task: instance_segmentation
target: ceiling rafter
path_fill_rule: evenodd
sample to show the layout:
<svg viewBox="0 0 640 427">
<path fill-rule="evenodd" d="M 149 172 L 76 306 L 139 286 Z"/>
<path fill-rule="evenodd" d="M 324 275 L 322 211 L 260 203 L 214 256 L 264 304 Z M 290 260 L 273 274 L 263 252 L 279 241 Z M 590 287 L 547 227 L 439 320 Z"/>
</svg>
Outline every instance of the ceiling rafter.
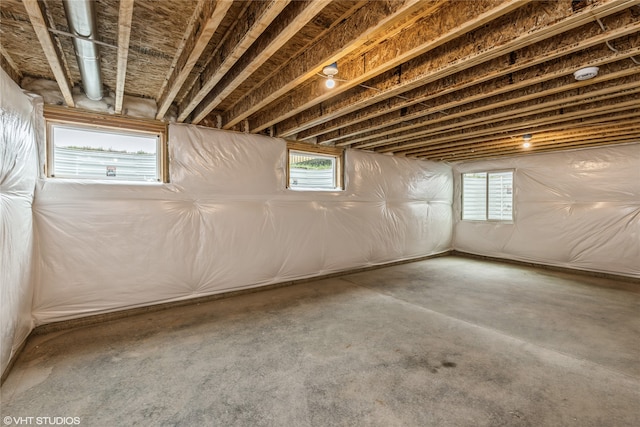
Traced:
<svg viewBox="0 0 640 427">
<path fill-rule="evenodd" d="M 324 65 L 334 62 L 347 55 L 363 45 L 373 34 L 392 25 L 395 21 L 411 13 L 414 9 L 422 6 L 420 0 L 386 0 L 371 2 L 343 21 L 311 46 L 301 55 L 291 61 L 277 74 L 249 93 L 228 111 L 223 114 L 223 129 L 230 129 L 264 107 L 311 77 Z"/>
<path fill-rule="evenodd" d="M 192 122 L 198 123 L 202 120 L 244 81 L 263 64 L 280 48 L 288 41 L 325 7 L 329 4 L 331 0 L 317 0 L 313 1 L 292 1 L 290 8 L 286 10 L 287 14 L 281 19 L 276 20 L 268 32 L 264 34 L 258 39 L 215 87 L 205 97 L 198 107 L 194 110 Z"/>
<path fill-rule="evenodd" d="M 489 109 L 478 108 L 468 113 L 456 114 L 455 118 L 447 116 L 447 120 L 442 120 L 439 126 L 434 123 L 435 126 L 429 128 L 428 135 L 433 136 L 455 129 L 458 131 L 462 131 L 479 123 L 488 122 L 508 117 L 513 118 L 522 117 L 533 113 L 537 114 L 549 111 L 587 103 L 594 99 L 604 100 L 636 88 L 640 83 L 640 74 L 634 74 L 632 79 L 619 77 L 627 76 L 629 72 L 620 72 L 615 75 L 618 79 L 603 82 L 602 84 L 594 85 L 599 90 L 584 91 L 582 87 L 576 88 L 566 92 L 560 92 L 550 96 L 541 93 L 531 97 L 529 101 L 521 100 L 514 102 L 500 103 L 502 107 L 494 106 Z M 351 148 L 374 148 L 366 143 Z M 572 97 L 568 92 L 575 93 Z"/>
<path fill-rule="evenodd" d="M 190 91 L 185 103 L 181 104 L 178 118 L 179 122 L 185 121 L 189 115 L 258 38 L 261 34 L 281 12 L 289 4 L 290 0 L 269 0 L 271 1 L 251 2 L 245 12 L 245 18 L 236 21 L 236 25 L 231 34 L 217 50 L 216 54 L 202 72 L 200 76 L 201 86 L 196 85 Z"/>
<path fill-rule="evenodd" d="M 537 127 L 590 117 L 604 115 L 611 113 L 626 111 L 637 106 L 637 93 L 626 94 L 611 100 L 607 103 L 602 103 L 598 101 L 588 104 L 569 108 L 562 111 L 556 110 L 540 114 L 532 114 L 528 120 L 522 118 L 510 119 L 487 124 L 479 125 L 462 132 L 453 131 L 434 138 L 425 138 L 422 134 L 400 142 L 378 147 L 375 151 L 383 153 L 392 152 L 405 152 L 426 145 L 438 143 L 448 143 L 455 144 L 468 139 L 478 137 L 485 137 L 504 132 L 519 132 L 523 129 L 531 130 Z"/>
<path fill-rule="evenodd" d="M 19 69 L 7 51 L 0 44 L 0 65 L 3 70 L 10 76 L 12 80 L 19 84 L 20 84 L 23 76 Z"/>
<path fill-rule="evenodd" d="M 633 138 L 622 138 L 618 139 L 603 139 L 591 141 L 587 143 L 582 142 L 558 144 L 555 144 L 551 147 L 546 147 L 543 149 L 533 149 L 527 152 L 539 154 L 562 150 L 567 151 L 579 149 L 591 148 L 616 145 L 619 144 L 626 144 L 635 142 Z M 455 161 L 476 160 L 483 159 L 491 159 L 499 156 L 502 158 L 513 156 L 522 156 L 524 152 L 520 151 L 514 152 L 513 150 L 509 152 L 499 151 L 478 156 L 460 156 L 456 157 Z M 429 159 L 423 157 L 420 159 Z"/>
<path fill-rule="evenodd" d="M 446 85 L 439 80 L 404 93 L 402 97 L 393 97 L 308 129 L 298 133 L 298 139 L 305 140 L 316 136 L 318 143 L 329 144 L 348 137 L 382 128 L 403 120 L 405 115 L 403 110 L 448 94 L 465 90 L 475 91 L 473 87 L 486 82 L 493 82 L 501 76 L 511 76 L 512 84 L 517 86 L 522 80 L 518 73 L 526 69 L 548 62 L 557 68 L 566 69 L 570 67 L 585 65 L 577 60 L 581 51 L 600 45 L 604 46 L 605 41 L 632 34 L 640 30 L 640 24 L 634 22 L 622 25 L 624 21 L 620 20 L 621 27 L 591 36 L 583 30 L 566 35 L 562 33 L 557 39 L 528 46 L 509 55 L 502 56 L 477 66 L 456 72 L 446 80 Z M 549 45 L 554 46 L 559 42 L 567 43 L 558 49 L 549 50 Z M 565 61 L 554 61 L 568 55 L 572 55 Z M 469 95 L 465 93 L 464 99 L 468 99 Z M 439 101 L 431 101 L 430 103 L 442 103 Z M 510 58 L 518 58 L 511 62 Z"/>
<path fill-rule="evenodd" d="M 627 58 L 640 52 L 640 47 L 623 53 L 613 53 L 606 48 L 602 48 L 589 52 L 583 52 L 577 55 L 568 63 L 552 63 L 546 71 L 540 75 L 534 72 L 518 76 L 518 83 L 512 84 L 509 79 L 503 78 L 485 82 L 467 89 L 462 97 L 460 93 L 452 93 L 434 99 L 429 103 L 433 106 L 416 105 L 391 118 L 381 116 L 384 121 L 369 123 L 373 130 L 364 130 L 351 137 L 341 138 L 335 145 L 341 146 L 365 143 L 373 144 L 373 139 L 391 135 L 402 136 L 413 130 L 442 121 L 455 119 L 455 114 L 465 111 L 468 115 L 475 113 L 473 106 L 497 103 L 496 107 L 507 100 L 514 99 L 517 103 L 528 99 L 516 100 L 517 96 L 543 96 L 542 92 L 550 93 L 564 91 L 579 87 L 588 86 L 604 80 L 618 77 L 604 74 L 592 80 L 577 82 L 571 73 L 587 58 L 590 64 L 601 66 L 606 73 L 616 73 L 627 69 L 628 75 L 639 71 Z"/>
<path fill-rule="evenodd" d="M 428 151 L 418 155 L 409 157 L 432 160 L 462 161 L 467 159 L 486 158 L 494 157 L 498 155 L 519 155 L 556 150 L 560 147 L 571 148 L 599 145 L 609 145 L 634 142 L 634 135 L 640 131 L 640 127 L 632 123 L 616 122 L 620 130 L 607 129 L 597 125 L 593 127 L 585 127 L 583 133 L 567 135 L 555 132 L 536 134 L 535 142 L 527 149 L 523 148 L 521 139 L 515 138 L 506 138 L 491 140 L 488 145 L 474 145 L 474 148 L 469 148 L 443 151 L 439 150 Z"/>
<path fill-rule="evenodd" d="M 483 113 L 476 113 L 443 123 L 435 125 L 427 131 L 417 132 L 415 138 L 424 137 L 425 141 L 454 130 L 461 133 L 482 123 L 491 123 L 497 120 L 523 118 L 535 114 L 541 114 L 591 103 L 596 100 L 600 102 L 620 96 L 621 92 L 626 93 L 635 89 L 640 81 L 639 75 L 634 75 L 632 79 L 626 78 L 621 78 L 625 83 L 616 88 L 618 81 L 604 82 L 599 90 L 584 92 L 579 89 L 573 91 L 577 95 L 564 97 L 563 93 L 543 99 L 535 99 L 515 105 L 502 107 Z M 389 145 L 399 141 L 407 140 L 403 138 L 394 140 L 390 138 L 388 143 L 384 141 L 376 142 L 377 146 Z M 351 148 L 370 149 L 376 148 L 373 146 L 365 147 L 363 146 Z M 415 136 L 409 136 L 411 140 Z"/>
<path fill-rule="evenodd" d="M 158 108 L 156 119 L 161 120 L 168 110 L 211 39 L 233 2 L 232 0 L 220 0 L 216 1 L 200 0 L 196 6 L 177 51 L 164 83 L 158 96 Z"/>
<path fill-rule="evenodd" d="M 184 121 L 201 125 L 295 139 L 297 143 L 375 151 L 396 156 L 453 160 L 483 158 L 584 146 L 640 140 L 640 125 L 636 127 L 640 78 L 640 0 L 591 0 L 574 9 L 574 0 L 260 0 L 189 0 L 177 8 L 171 2 L 146 0 L 100 0 L 96 4 L 100 40 L 117 49 L 103 51 L 104 85 L 116 101 L 87 102 L 74 85 L 81 82 L 61 0 L 9 0 L 2 2 L 0 65 L 26 90 L 44 95 L 45 103 L 64 105 L 76 102 L 79 109 L 113 108 L 120 117 L 152 113 L 123 105 L 130 96 L 153 99 L 158 107 L 152 117 L 167 121 L 181 115 Z M 338 64 L 337 88 L 326 90 L 321 69 L 335 60 Z M 572 73 L 587 66 L 599 66 L 599 73 L 589 80 L 577 81 Z M 535 148 L 522 152 L 522 134 L 534 133 Z"/>
<path fill-rule="evenodd" d="M 380 91 L 374 91 L 363 88 L 345 96 L 305 111 L 292 119 L 283 121 L 278 124 L 278 136 L 288 137 L 329 120 L 335 120 L 344 115 L 397 96 L 403 96 L 408 91 L 448 77 L 465 70 L 550 38 L 594 21 L 596 17 L 603 17 L 623 10 L 629 6 L 630 0 L 610 0 L 597 3 L 576 13 L 567 16 L 566 10 L 569 5 L 568 1 L 546 2 L 534 2 L 493 24 L 491 28 L 481 28 L 474 34 L 470 34 L 468 39 L 462 37 L 428 55 L 423 55 L 412 62 L 403 73 L 401 82 L 390 72 L 375 81 Z M 476 49 L 479 45 L 485 49 Z"/>
<path fill-rule="evenodd" d="M 131 30 L 131 25 L 133 13 L 134 0 L 121 0 L 119 5 L 118 28 L 117 68 L 116 77 L 115 104 L 114 109 L 116 114 L 122 114 L 122 109 L 124 96 L 126 75 L 129 50 L 129 45 Z"/>
<path fill-rule="evenodd" d="M 575 102 L 566 106 L 566 108 L 582 106 L 595 102 L 601 102 L 615 98 L 620 95 L 614 94 L 609 94 L 599 97 L 585 100 L 581 102 Z M 409 155 L 421 152 L 425 147 L 417 147 L 417 148 L 406 150 L 399 150 L 395 153 L 402 153 L 406 155 Z M 517 113 L 511 118 L 525 118 L 532 115 L 523 112 L 524 113 Z M 556 112 L 559 109 L 541 108 L 540 113 Z M 473 126 L 465 126 L 463 130 L 465 132 L 473 132 Z M 455 147 L 457 143 L 451 144 L 450 145 L 448 140 L 444 145 Z M 474 143 L 479 141 L 469 141 L 466 138 L 465 144 L 472 142 Z M 475 135 L 471 133 L 465 135 L 468 135 L 473 139 Z M 482 137 L 482 142 L 487 141 L 487 137 Z M 638 90 L 637 89 L 631 93 L 637 94 Z M 507 129 L 506 132 L 511 132 L 511 129 Z M 540 131 L 540 129 L 536 129 L 536 133 Z M 529 132 L 532 130 L 528 130 L 525 132 Z M 434 139 L 428 140 L 430 141 L 436 140 Z M 427 149 L 431 149 L 430 145 Z M 590 114 L 590 111 L 585 114 Z M 514 130 L 518 132 L 518 129 Z M 521 134 L 517 135 L 521 137 Z M 602 113 L 600 112 L 596 114 Z"/>
<path fill-rule="evenodd" d="M 640 115 L 640 109 L 625 110 L 597 114 L 593 116 L 581 118 L 573 118 L 561 123 L 549 123 L 535 129 L 534 136 L 536 141 L 540 135 L 551 133 L 564 134 L 568 127 L 573 127 L 571 132 L 576 132 L 576 129 L 585 129 L 604 126 L 612 124 L 617 124 L 636 123 L 637 119 Z M 518 143 L 522 149 L 522 134 L 514 134 L 507 131 L 495 135 L 488 138 L 472 136 L 466 141 L 460 141 L 453 143 L 435 143 L 416 149 L 401 151 L 397 153 L 403 156 L 418 157 L 427 153 L 458 152 L 461 150 L 471 150 L 484 144 L 489 144 L 496 141 L 505 141 Z"/>
<path fill-rule="evenodd" d="M 615 130 L 608 126 L 596 126 L 585 128 L 580 133 L 562 134 L 556 132 L 540 133 L 536 133 L 535 143 L 527 149 L 523 149 L 521 138 L 505 138 L 492 140 L 475 145 L 471 148 L 466 149 L 462 154 L 480 156 L 498 151 L 511 150 L 516 150 L 521 153 L 527 152 L 561 143 L 563 144 L 593 142 L 605 142 L 614 140 L 628 140 L 630 136 L 640 130 L 640 125 L 634 122 L 618 122 Z M 452 148 L 453 149 L 430 150 L 415 157 L 422 157 L 427 156 L 431 158 L 435 158 L 445 156 L 460 155 L 460 149 Z"/>
<path fill-rule="evenodd" d="M 345 80 L 332 90 L 319 93 L 316 79 L 290 92 L 258 117 L 250 118 L 251 132 L 258 132 L 282 120 L 302 112 L 326 100 L 361 84 L 382 72 L 394 69 L 403 63 L 475 29 L 528 3 L 531 0 L 504 0 L 500 2 L 484 0 L 472 2 L 469 7 L 461 9 L 456 2 L 448 2 L 434 12 L 425 16 L 424 20 L 386 39 L 384 43 L 375 46 L 364 54 L 339 64 L 339 78 Z M 294 131 L 282 131 L 281 128 L 289 123 L 286 119 L 279 127 L 278 136 L 287 137 L 294 135 Z"/>
<path fill-rule="evenodd" d="M 74 107 L 75 103 L 72 94 L 70 80 L 64 70 L 61 58 L 62 54 L 54 43 L 48 30 L 50 26 L 45 18 L 45 14 L 41 8 L 44 7 L 42 3 L 36 0 L 24 0 L 23 4 L 29 17 L 31 23 L 46 57 L 50 68 L 55 78 L 67 106 Z"/>
</svg>

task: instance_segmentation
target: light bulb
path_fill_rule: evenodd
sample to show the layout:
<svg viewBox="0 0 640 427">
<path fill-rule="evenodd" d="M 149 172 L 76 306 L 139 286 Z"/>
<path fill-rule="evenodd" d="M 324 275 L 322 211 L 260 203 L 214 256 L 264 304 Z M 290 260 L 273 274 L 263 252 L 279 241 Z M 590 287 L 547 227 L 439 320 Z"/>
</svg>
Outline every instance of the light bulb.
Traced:
<svg viewBox="0 0 640 427">
<path fill-rule="evenodd" d="M 524 148 L 529 148 L 531 145 L 531 143 L 527 141 L 528 142 L 524 142 L 523 145 Z"/>
<path fill-rule="evenodd" d="M 330 89 L 334 88 L 336 83 L 332 76 L 329 76 L 325 83 L 326 87 Z"/>
</svg>

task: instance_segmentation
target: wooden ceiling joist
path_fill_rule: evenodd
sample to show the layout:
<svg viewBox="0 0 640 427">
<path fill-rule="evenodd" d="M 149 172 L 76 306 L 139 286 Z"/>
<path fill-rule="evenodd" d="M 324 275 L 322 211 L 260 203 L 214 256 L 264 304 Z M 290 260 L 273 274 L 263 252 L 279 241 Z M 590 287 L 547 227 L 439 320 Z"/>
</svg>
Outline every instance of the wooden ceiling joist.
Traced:
<svg viewBox="0 0 640 427">
<path fill-rule="evenodd" d="M 637 106 L 638 91 L 632 94 L 619 97 L 615 103 L 612 99 L 609 104 L 601 105 L 599 101 L 591 108 L 580 106 L 568 111 L 554 111 L 536 115 L 531 115 L 529 119 L 518 118 L 485 125 L 476 126 L 463 133 L 454 132 L 434 138 L 417 137 L 418 141 L 411 140 L 404 142 L 382 147 L 374 150 L 381 153 L 414 153 L 428 146 L 439 144 L 463 145 L 473 142 L 481 142 L 494 135 L 504 133 L 521 134 L 549 130 L 567 129 L 571 126 L 586 123 L 601 123 L 614 117 L 618 119 L 624 118 L 624 114 L 635 114 L 638 110 L 633 108 Z"/>
<path fill-rule="evenodd" d="M 386 27 L 401 16 L 409 14 L 413 9 L 421 6 L 421 0 L 384 0 L 371 2 L 351 15 L 308 48 L 304 53 L 293 59 L 272 78 L 250 92 L 228 111 L 223 114 L 223 129 L 230 129 L 251 115 L 262 109 L 278 98 L 292 90 L 298 85 L 315 75 L 321 67 L 334 62 L 347 55 L 366 43 L 368 37 Z"/>
<path fill-rule="evenodd" d="M 555 93 L 586 87 L 584 91 L 592 90 L 587 87 L 600 82 L 617 78 L 637 72 L 636 66 L 623 56 L 607 51 L 603 51 L 605 55 L 596 62 L 605 72 L 594 80 L 576 82 L 572 74 L 573 68 L 569 67 L 556 73 L 545 73 L 541 76 L 523 80 L 514 85 L 507 79 L 484 83 L 466 90 L 463 97 L 456 93 L 435 99 L 428 105 L 419 105 L 385 116 L 380 116 L 380 120 L 369 121 L 370 129 L 363 128 L 363 124 L 358 124 L 354 135 L 334 139 L 336 145 L 343 146 L 357 144 L 390 135 L 404 136 L 409 131 L 447 120 L 451 120 L 465 111 L 471 114 L 475 113 L 474 108 L 485 106 L 481 111 L 489 111 L 493 108 L 489 104 L 495 102 L 495 108 L 501 107 L 503 103 L 516 103 L 530 99 L 543 97 Z M 514 99 L 518 96 L 525 96 L 522 100 Z"/>
<path fill-rule="evenodd" d="M 381 73 L 395 68 L 407 61 L 459 37 L 526 4 L 530 0 L 504 0 L 500 2 L 483 0 L 476 1 L 461 9 L 456 2 L 448 2 L 418 23 L 386 39 L 384 43 L 375 46 L 364 54 L 339 64 L 339 78 L 343 81 L 331 91 L 318 91 L 318 79 L 314 79 L 293 91 L 270 107 L 269 110 L 250 120 L 252 132 L 258 132 L 285 118 L 295 115 L 304 116 L 306 110 L 326 100 L 361 84 Z M 286 129 L 278 129 L 278 136 L 287 137 L 296 133 Z M 287 120 L 280 127 L 286 126 Z"/>
<path fill-rule="evenodd" d="M 561 73 L 551 80 L 547 80 L 548 75 L 530 81 L 526 80 L 509 91 L 500 90 L 500 85 L 494 90 L 490 87 L 480 87 L 477 95 L 473 92 L 469 93 L 469 98 L 461 99 L 442 99 L 443 103 L 430 108 L 424 107 L 419 114 L 414 111 L 394 120 L 390 126 L 378 126 L 376 131 L 371 131 L 340 141 L 335 145 L 363 148 L 375 146 L 376 139 L 392 137 L 399 140 L 416 132 L 436 131 L 442 128 L 442 122 L 456 126 L 481 114 L 485 122 L 492 121 L 494 116 L 510 105 L 513 113 L 522 108 L 552 101 L 549 97 L 558 94 L 562 94 L 559 98 L 572 96 L 572 91 L 584 94 L 599 89 L 597 85 L 603 82 L 636 75 L 635 79 L 631 78 L 623 81 L 636 81 L 640 70 L 627 59 L 622 59 L 616 54 L 609 52 L 609 55 L 597 63 L 604 71 L 601 76 L 586 81 L 576 82 L 571 72 Z M 612 92 L 625 89 L 613 87 Z M 511 85 L 506 84 L 505 88 L 510 89 Z M 446 114 L 441 113 L 443 108 Z"/>
<path fill-rule="evenodd" d="M 459 99 L 468 99 L 479 91 L 474 88 L 486 83 L 497 90 L 496 85 L 516 87 L 528 78 L 527 74 L 535 73 L 534 78 L 541 81 L 548 77 L 540 74 L 540 65 L 548 61 L 546 69 L 555 74 L 552 78 L 563 72 L 571 72 L 594 59 L 580 52 L 599 46 L 608 54 L 612 53 L 605 46 L 605 41 L 640 32 L 640 24 L 636 21 L 624 25 L 618 20 L 622 27 L 589 37 L 582 31 L 560 36 L 568 45 L 550 51 L 548 45 L 556 46 L 556 40 L 536 44 L 480 65 L 458 72 L 447 78 L 445 85 L 442 81 L 436 81 L 404 93 L 402 97 L 393 97 L 300 132 L 297 137 L 300 141 L 315 137 L 317 143 L 328 144 L 353 136 L 389 126 L 403 121 L 411 108 L 419 110 L 421 104 L 443 104 L 451 101 L 442 101 L 444 95 L 464 92 L 464 96 L 456 95 Z M 498 93 L 491 93 L 482 97 L 492 96 Z M 557 61 L 564 56 L 568 57 L 563 61 Z M 544 54 L 540 54 L 539 50 L 544 50 Z M 509 90 L 507 87 L 500 90 Z"/>
<path fill-rule="evenodd" d="M 121 0 L 119 6 L 118 29 L 117 69 L 115 97 L 115 104 L 114 109 L 116 114 L 121 114 L 122 110 L 125 87 L 129 48 L 129 44 L 131 31 L 131 25 L 133 13 L 134 0 Z"/>
<path fill-rule="evenodd" d="M 514 119 L 555 111 L 587 104 L 597 101 L 602 102 L 620 96 L 620 92 L 636 90 L 640 81 L 640 74 L 636 74 L 633 79 L 617 87 L 618 82 L 614 80 L 612 85 L 602 84 L 602 89 L 584 93 L 578 89 L 573 91 L 576 95 L 566 97 L 562 94 L 541 100 L 535 100 L 501 108 L 497 108 L 489 113 L 479 113 L 448 121 L 425 131 L 423 135 L 430 138 L 455 130 L 457 132 L 464 132 L 468 129 L 483 123 L 491 123 L 505 118 Z M 369 149 L 395 142 L 390 140 L 382 141 L 372 145 L 366 143 L 352 148 Z M 400 138 L 395 141 L 405 141 L 406 139 Z"/>
<path fill-rule="evenodd" d="M 318 0 L 314 1 L 293 1 L 285 11 L 286 15 L 276 20 L 266 33 L 261 36 L 213 89 L 203 100 L 194 111 L 192 122 L 199 123 L 245 80 L 263 64 L 279 49 L 325 7 L 329 4 L 330 0 Z"/>
<path fill-rule="evenodd" d="M 640 125 L 634 117 L 621 122 L 616 122 L 612 127 L 611 123 L 606 125 L 596 124 L 588 127 L 584 127 L 577 131 L 568 132 L 558 131 L 537 132 L 532 144 L 536 147 L 553 144 L 577 141 L 584 141 L 604 138 L 608 137 L 613 138 L 625 138 L 636 133 L 640 129 Z M 474 153 L 478 155 L 507 147 L 513 147 L 523 151 L 527 151 L 522 145 L 523 142 L 521 137 L 507 137 L 503 136 L 485 140 L 463 148 L 450 146 L 444 147 L 433 147 L 412 153 L 406 153 L 406 156 L 413 157 L 417 157 L 428 156 L 432 157 L 456 155 L 461 152 Z"/>
<path fill-rule="evenodd" d="M 233 5 L 233 0 L 219 0 L 215 1 L 205 0 L 199 0 L 187 27 L 183 38 L 174 58 L 174 60 L 158 96 L 158 108 L 156 119 L 161 120 L 166 113 L 193 69 L 228 10 Z"/>
<path fill-rule="evenodd" d="M 633 90 L 638 87 L 640 80 L 640 74 L 636 74 L 636 78 L 625 84 L 618 85 L 617 81 L 613 81 L 612 85 L 606 86 L 602 89 L 591 92 L 583 93 L 579 90 L 571 91 L 577 94 L 572 96 L 561 93 L 556 96 L 552 96 L 543 100 L 536 99 L 528 102 L 524 102 L 511 106 L 507 106 L 493 110 L 489 113 L 478 113 L 467 116 L 460 120 L 456 120 L 448 121 L 444 124 L 436 129 L 429 129 L 429 136 L 434 136 L 454 130 L 463 131 L 480 123 L 485 123 L 507 118 L 513 119 L 518 118 L 525 117 L 532 114 L 537 114 L 587 104 L 596 100 L 603 101 L 616 97 L 628 90 Z"/>
<path fill-rule="evenodd" d="M 3 70 L 7 73 L 12 80 L 18 84 L 20 84 L 23 76 L 19 69 L 7 51 L 0 44 L 0 65 Z"/>
<path fill-rule="evenodd" d="M 159 109 L 153 114 L 159 124 L 170 119 L 230 130 L 266 134 L 320 147 L 346 147 L 399 156 L 447 160 L 476 159 L 521 153 L 522 134 L 534 133 L 535 152 L 640 140 L 640 104 L 640 0 L 588 0 L 576 9 L 574 0 L 259 0 L 189 0 L 176 7 L 171 2 L 144 0 L 100 0 L 96 2 L 97 41 L 117 49 L 105 49 L 101 58 L 104 88 L 114 95 L 114 117 L 124 120 L 136 110 L 122 108 L 126 95 L 153 99 Z M 27 90 L 44 94 L 45 102 L 73 106 L 80 75 L 62 0 L 5 0 L 0 9 L 0 66 Z M 337 87 L 327 90 L 322 69 L 333 62 L 338 62 Z M 600 67 L 596 77 L 578 82 L 572 73 L 589 66 Z M 104 108 L 105 104 L 82 103 L 80 108 Z M 61 107 L 58 116 L 80 109 Z"/>
<path fill-rule="evenodd" d="M 55 78 L 67 106 L 71 107 L 75 106 L 71 90 L 72 86 L 69 79 L 64 70 L 63 65 L 61 60 L 62 54 L 54 43 L 49 32 L 49 26 L 41 7 L 45 7 L 39 0 L 24 0 L 23 3 L 33 28 L 36 34 L 49 64 L 49 66 Z"/>
<path fill-rule="evenodd" d="M 415 157 L 419 159 L 441 161 L 461 161 L 485 159 L 502 158 L 509 156 L 520 156 L 529 154 L 550 152 L 561 150 L 597 147 L 604 146 L 610 146 L 620 144 L 625 144 L 637 142 L 637 138 L 629 136 L 615 136 L 609 135 L 605 137 L 587 140 L 555 142 L 538 146 L 534 146 L 524 151 L 518 144 L 506 145 L 502 148 L 498 148 L 480 153 L 471 151 L 464 153 L 452 153 L 448 155 L 441 156 L 433 155 L 426 155 Z"/>
<path fill-rule="evenodd" d="M 261 34 L 290 2 L 290 0 L 269 0 L 271 1 L 251 2 L 245 11 L 245 16 L 236 22 L 235 26 L 230 35 L 217 50 L 215 55 L 202 72 L 199 78 L 204 84 L 194 86 L 187 97 L 187 102 L 180 106 L 178 121 L 183 122 L 205 97 L 258 38 Z"/>
<path fill-rule="evenodd" d="M 612 0 L 597 3 L 574 14 L 567 16 L 565 8 L 570 7 L 569 1 L 535 2 L 504 17 L 498 22 L 493 22 L 491 28 L 481 28 L 466 37 L 459 38 L 437 50 L 421 56 L 403 67 L 402 78 L 399 82 L 398 77 L 389 72 L 372 82 L 378 90 L 374 91 L 363 88 L 349 92 L 349 96 L 340 97 L 335 100 L 307 110 L 290 120 L 285 120 L 278 124 L 278 135 L 286 137 L 300 132 L 329 120 L 335 120 L 339 117 L 367 107 L 429 83 L 444 79 L 463 70 L 477 66 L 493 59 L 508 56 L 512 52 L 543 41 L 588 23 L 593 23 L 596 17 L 604 17 L 621 11 L 628 7 L 630 0 Z M 479 45 L 485 49 L 478 49 Z"/>
<path fill-rule="evenodd" d="M 468 156 L 472 155 L 478 157 L 484 156 L 507 150 L 517 150 L 524 154 L 545 147 L 561 144 L 568 146 L 572 144 L 589 142 L 628 141 L 634 137 L 629 136 L 629 132 L 640 133 L 640 127 L 636 126 L 634 127 L 627 127 L 617 130 L 590 129 L 579 135 L 555 135 L 551 136 L 541 135 L 536 135 L 536 142 L 528 148 L 522 147 L 522 142 L 519 138 L 505 139 L 498 141 L 493 141 L 487 145 L 475 145 L 471 148 L 443 151 L 434 150 L 414 157 L 427 157 L 439 159 L 454 156 L 466 155 Z"/>
</svg>

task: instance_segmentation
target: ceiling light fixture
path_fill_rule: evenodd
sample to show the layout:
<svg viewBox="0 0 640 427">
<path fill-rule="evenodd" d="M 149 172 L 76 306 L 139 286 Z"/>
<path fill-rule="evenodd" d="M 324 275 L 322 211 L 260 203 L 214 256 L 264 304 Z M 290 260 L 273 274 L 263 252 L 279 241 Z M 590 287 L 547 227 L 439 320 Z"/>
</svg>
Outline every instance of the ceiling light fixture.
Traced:
<svg viewBox="0 0 640 427">
<path fill-rule="evenodd" d="M 523 147 L 525 148 L 529 148 L 531 145 L 532 134 L 526 134 L 524 135 L 523 136 Z"/>
<path fill-rule="evenodd" d="M 324 67 L 322 71 L 324 75 L 325 75 L 327 79 L 325 83 L 326 87 L 330 89 L 334 88 L 336 84 L 336 81 L 334 80 L 334 76 L 338 74 L 338 71 L 337 62 L 335 62 L 331 64 Z"/>
<path fill-rule="evenodd" d="M 598 73 L 599 69 L 600 68 L 593 66 L 595 67 L 587 67 L 580 69 L 575 72 L 574 73 L 574 78 L 579 81 L 587 80 L 596 77 Z"/>
</svg>

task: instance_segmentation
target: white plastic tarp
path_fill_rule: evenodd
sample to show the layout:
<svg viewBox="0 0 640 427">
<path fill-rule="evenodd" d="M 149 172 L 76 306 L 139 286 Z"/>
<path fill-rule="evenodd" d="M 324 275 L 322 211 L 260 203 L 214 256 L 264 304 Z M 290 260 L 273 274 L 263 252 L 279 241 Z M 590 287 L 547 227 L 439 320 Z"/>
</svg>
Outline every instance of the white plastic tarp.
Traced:
<svg viewBox="0 0 640 427">
<path fill-rule="evenodd" d="M 392 157 L 358 151 L 348 151 L 346 155 L 344 191 L 299 191 L 286 189 L 286 144 L 283 140 L 262 136 L 221 131 L 188 125 L 171 125 L 169 131 L 171 184 L 132 184 L 50 179 L 39 181 L 34 208 L 39 244 L 38 278 L 34 298 L 33 314 L 38 324 L 156 303 L 180 300 L 232 290 L 263 285 L 444 252 L 451 249 L 453 177 L 451 167 L 445 164 Z"/>
<path fill-rule="evenodd" d="M 498 160 L 460 163 L 455 165 L 456 180 L 454 249 L 475 254 L 640 278 L 640 144 L 631 144 L 507 158 Z M 510 223 L 462 221 L 460 209 L 460 173 L 514 169 L 514 221 Z"/>
<path fill-rule="evenodd" d="M 34 106 L 32 102 L 8 76 L 4 71 L 0 69 L 0 240 L 0 368 L 3 373 L 12 356 L 27 337 L 32 327 L 31 311 L 32 297 L 32 277 L 33 243 L 32 204 L 38 169 Z"/>
</svg>

